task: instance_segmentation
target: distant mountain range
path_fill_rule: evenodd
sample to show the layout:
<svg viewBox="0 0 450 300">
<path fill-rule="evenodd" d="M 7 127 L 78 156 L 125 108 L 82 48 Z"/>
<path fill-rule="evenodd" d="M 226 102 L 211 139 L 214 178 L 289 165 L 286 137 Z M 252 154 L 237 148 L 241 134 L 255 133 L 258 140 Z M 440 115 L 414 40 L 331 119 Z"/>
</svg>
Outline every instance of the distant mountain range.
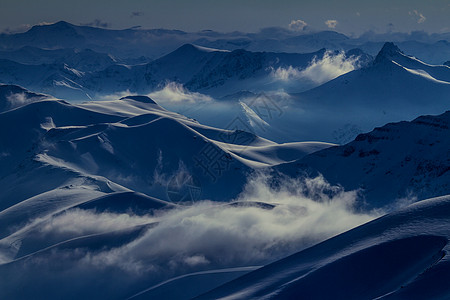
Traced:
<svg viewBox="0 0 450 300">
<path fill-rule="evenodd" d="M 155 59 L 167 54 L 186 43 L 190 43 L 207 47 L 230 50 L 244 49 L 253 52 L 281 52 L 304 53 L 315 52 L 323 48 L 334 50 L 342 50 L 347 51 L 354 48 L 359 48 L 371 55 L 375 55 L 386 41 L 396 42 L 400 47 L 409 53 L 429 63 L 440 64 L 450 59 L 450 34 L 446 33 L 429 35 L 423 32 L 374 34 L 369 32 L 357 38 L 352 38 L 333 31 L 313 32 L 306 31 L 298 32 L 276 27 L 263 29 L 256 33 L 233 32 L 229 33 L 223 33 L 207 30 L 191 33 L 178 30 L 156 29 L 147 30 L 136 28 L 116 30 L 75 25 L 62 21 L 49 25 L 36 25 L 26 32 L 22 33 L 0 35 L 0 50 L 16 50 L 26 46 L 48 49 L 91 49 L 97 52 L 110 54 L 119 59 L 124 60 L 142 58 L 147 59 Z"/>
</svg>

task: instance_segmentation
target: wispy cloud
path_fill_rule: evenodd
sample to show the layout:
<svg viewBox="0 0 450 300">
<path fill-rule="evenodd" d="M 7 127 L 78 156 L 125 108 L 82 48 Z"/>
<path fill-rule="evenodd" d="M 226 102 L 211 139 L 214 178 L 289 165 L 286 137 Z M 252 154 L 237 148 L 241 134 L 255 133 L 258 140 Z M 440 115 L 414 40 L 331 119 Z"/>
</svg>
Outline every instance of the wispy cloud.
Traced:
<svg viewBox="0 0 450 300">
<path fill-rule="evenodd" d="M 415 18 L 417 22 L 418 23 L 420 24 L 425 22 L 426 21 L 426 17 L 423 14 L 416 10 L 412 10 L 414 11 L 409 11 L 409 15 Z"/>
<path fill-rule="evenodd" d="M 14 108 L 31 103 L 39 100 L 45 98 L 45 96 L 41 96 L 37 95 L 31 96 L 23 92 L 19 93 L 13 93 L 5 97 L 8 103 L 8 108 L 10 109 Z"/>
<path fill-rule="evenodd" d="M 164 88 L 158 91 L 150 93 L 148 96 L 154 99 L 159 103 L 184 102 L 192 103 L 197 102 L 211 101 L 214 99 L 209 96 L 196 92 L 192 92 L 188 90 L 181 84 L 174 82 L 168 82 Z"/>
<path fill-rule="evenodd" d="M 247 205 L 232 205 L 201 201 L 192 206 L 180 207 L 156 216 L 135 216 L 126 214 L 104 213 L 75 209 L 54 217 L 41 227 L 40 232 L 47 234 L 83 235 L 123 229 L 139 225 L 158 222 L 157 226 L 150 229 L 138 239 L 118 249 L 88 255 L 90 263 L 105 264 L 118 267 L 124 266 L 124 261 L 133 261 L 136 265 L 126 270 L 158 270 L 162 272 L 165 268 L 181 270 L 191 266 L 208 264 L 212 267 L 263 262 L 300 250 L 315 243 L 372 219 L 375 215 L 358 213 L 353 210 L 358 195 L 356 191 L 344 191 L 342 188 L 328 184 L 323 177 L 296 179 L 279 177 L 275 178 L 265 173 L 258 173 L 250 177 L 244 191 L 238 198 L 239 203 L 247 203 Z M 252 203 L 267 203 L 264 205 L 248 205 Z M 278 183 L 274 186 L 275 179 Z"/>
<path fill-rule="evenodd" d="M 276 69 L 272 69 L 272 73 L 271 74 L 274 79 L 284 81 L 295 80 L 301 78 L 301 71 L 297 68 L 291 67 L 293 66 L 288 66 L 287 68 L 279 67 Z"/>
<path fill-rule="evenodd" d="M 207 95 L 196 92 L 192 92 L 187 89 L 181 84 L 174 82 L 169 82 L 161 89 L 145 95 L 153 99 L 158 103 L 162 104 L 181 103 L 192 103 L 207 102 L 215 100 Z M 120 98 L 136 94 L 128 90 L 123 91 L 107 95 L 99 95 L 96 99 L 103 100 L 107 100 L 111 101 L 120 99 Z"/>
<path fill-rule="evenodd" d="M 336 28 L 337 24 L 338 26 L 338 21 L 336 20 L 329 20 L 325 21 L 325 23 L 328 27 L 332 29 Z"/>
<path fill-rule="evenodd" d="M 36 223 L 37 228 L 29 233 L 32 242 L 46 244 L 49 237 L 67 240 L 92 234 L 109 232 L 110 247 L 99 247 L 101 240 L 86 244 L 89 240 L 80 239 L 86 247 L 79 247 L 77 242 L 72 249 L 71 244 L 35 255 L 21 262 L 20 273 L 9 275 L 5 285 L 10 286 L 14 283 L 33 283 L 37 277 L 50 283 L 62 274 L 54 270 L 61 270 L 67 280 L 59 280 L 59 292 L 69 292 L 76 288 L 79 292 L 92 295 L 91 278 L 107 278 L 108 286 L 102 286 L 102 294 L 110 296 L 122 292 L 129 285 L 123 281 L 145 278 L 145 286 L 155 284 L 172 277 L 196 271 L 234 266 L 261 265 L 301 250 L 314 244 L 372 219 L 378 215 L 370 213 L 360 213 L 354 210 L 358 191 L 345 191 L 340 187 L 332 186 L 321 177 L 292 179 L 260 173 L 250 177 L 243 192 L 234 204 L 200 201 L 191 206 L 180 206 L 171 210 L 160 211 L 151 216 L 139 216 L 128 213 L 114 212 L 114 207 L 108 212 L 99 213 L 94 210 L 72 209 L 54 216 L 44 222 Z M 154 224 L 134 238 L 126 238 L 128 230 L 144 224 Z M 77 285 L 70 284 L 76 279 Z"/>
<path fill-rule="evenodd" d="M 319 84 L 326 82 L 351 71 L 359 67 L 359 57 L 347 57 L 344 52 L 337 53 L 337 54 L 330 51 L 327 51 L 321 59 L 315 57 L 312 61 L 305 69 L 301 70 L 290 66 L 286 68 L 279 67 L 279 68 L 273 70 L 271 74 L 275 80 L 287 81 L 294 80 L 307 79 L 313 81 L 314 83 Z"/>
<path fill-rule="evenodd" d="M 293 31 L 302 31 L 307 27 L 307 23 L 304 21 L 299 19 L 297 20 L 292 20 L 289 25 L 289 29 Z"/>
</svg>

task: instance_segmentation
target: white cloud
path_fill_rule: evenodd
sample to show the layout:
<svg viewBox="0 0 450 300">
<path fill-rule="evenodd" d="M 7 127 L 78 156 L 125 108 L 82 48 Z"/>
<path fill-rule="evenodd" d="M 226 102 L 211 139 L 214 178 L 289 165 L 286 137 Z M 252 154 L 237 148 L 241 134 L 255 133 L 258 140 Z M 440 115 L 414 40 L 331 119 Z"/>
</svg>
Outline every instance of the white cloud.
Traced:
<svg viewBox="0 0 450 300">
<path fill-rule="evenodd" d="M 414 18 L 418 21 L 416 22 L 420 24 L 425 22 L 426 21 L 426 17 L 421 13 L 416 10 L 412 10 L 414 11 L 409 11 L 409 15 L 414 17 Z"/>
<path fill-rule="evenodd" d="M 49 233 L 77 235 L 84 235 L 118 230 L 131 227 L 155 222 L 155 219 L 148 216 L 137 216 L 125 214 L 107 213 L 96 213 L 92 211 L 77 209 L 72 209 L 62 214 L 52 218 L 50 222 L 44 222 L 42 227 L 40 229 L 41 232 L 45 234 Z"/>
<path fill-rule="evenodd" d="M 175 104 L 188 103 L 206 102 L 213 101 L 213 97 L 196 92 L 192 92 L 187 89 L 181 84 L 174 82 L 168 82 L 162 89 L 150 93 L 145 95 L 155 100 L 159 104 Z M 101 95 L 97 96 L 97 99 L 102 100 L 116 100 L 127 96 L 137 94 L 127 90 L 125 91 L 119 92 L 108 95 Z"/>
<path fill-rule="evenodd" d="M 48 243 L 47 238 L 59 237 L 64 241 L 92 234 L 110 232 L 94 242 L 82 238 L 71 248 L 70 243 L 60 248 L 33 255 L 21 266 L 19 279 L 21 283 L 34 282 L 37 275 L 41 279 L 52 282 L 58 279 L 60 291 L 72 291 L 74 287 L 71 283 L 76 280 L 76 288 L 92 286 L 91 278 L 106 278 L 110 289 L 101 289 L 104 295 L 116 294 L 129 285 L 123 281 L 133 281 L 145 279 L 145 286 L 150 286 L 174 277 L 194 272 L 239 266 L 262 265 L 303 249 L 372 219 L 378 215 L 370 213 L 359 213 L 353 210 L 358 193 L 330 185 L 321 177 L 310 179 L 295 179 L 272 177 L 266 174 L 257 174 L 249 178 L 244 191 L 238 198 L 236 204 L 202 201 L 195 204 L 157 212 L 151 216 L 137 216 L 129 213 L 99 212 L 92 210 L 72 209 L 54 216 L 47 221 L 34 223 L 37 228 L 29 232 L 33 243 Z M 133 239 L 126 238 L 128 230 L 144 224 L 154 224 Z M 109 235 L 110 247 L 101 247 L 100 241 L 106 241 Z M 62 281 L 57 278 L 62 274 L 55 270 L 65 272 Z M 93 294 L 91 290 L 84 288 L 85 293 Z M 8 283 L 15 283 L 12 278 Z"/>
<path fill-rule="evenodd" d="M 235 206 L 202 201 L 192 206 L 181 207 L 153 216 L 138 216 L 113 213 L 101 213 L 77 209 L 70 210 L 53 218 L 42 226 L 40 232 L 51 234 L 82 235 L 119 230 L 158 221 L 158 225 L 150 229 L 138 239 L 119 248 L 90 254 L 83 263 L 107 267 L 111 266 L 120 268 L 126 271 L 152 272 L 175 275 L 185 270 L 195 271 L 195 267 L 207 265 L 212 268 L 263 263 L 279 258 L 299 250 L 372 219 L 374 215 L 357 213 L 352 210 L 358 195 L 355 191 L 347 192 L 338 187 L 331 186 L 321 177 L 310 179 L 282 179 L 275 188 L 271 184 L 274 179 L 266 174 L 258 174 L 250 178 L 243 192 L 237 200 L 243 203 L 263 202 L 274 207 L 253 205 Z"/>
<path fill-rule="evenodd" d="M 325 23 L 328 27 L 332 29 L 336 28 L 337 24 L 338 26 L 338 21 L 336 20 L 329 20 L 325 21 Z"/>
<path fill-rule="evenodd" d="M 352 71 L 358 67 L 359 57 L 346 57 L 345 53 L 343 52 L 336 54 L 328 50 L 321 59 L 315 58 L 312 61 L 305 69 L 301 70 L 290 66 L 286 68 L 280 67 L 272 70 L 271 76 L 276 80 L 286 81 L 306 79 L 310 80 L 317 84 L 320 84 L 326 82 L 351 71 Z"/>
<path fill-rule="evenodd" d="M 168 82 L 164 88 L 158 91 L 150 93 L 148 96 L 154 99 L 158 102 L 172 102 L 176 103 L 185 102 L 192 103 L 199 102 L 212 101 L 213 99 L 209 96 L 199 93 L 195 92 L 191 92 L 183 87 L 183 85 L 178 83 L 172 82 Z"/>
<path fill-rule="evenodd" d="M 40 99 L 42 97 L 28 97 L 26 93 L 20 92 L 22 93 L 13 93 L 7 96 L 6 99 L 9 104 L 9 108 L 14 108 L 31 103 Z"/>
<path fill-rule="evenodd" d="M 15 93 L 6 97 L 7 99 L 7 100 L 12 107 L 20 106 L 29 103 L 27 102 L 31 102 L 24 93 Z"/>
<path fill-rule="evenodd" d="M 307 23 L 304 21 L 299 19 L 297 20 L 292 20 L 289 25 L 289 29 L 295 31 L 300 31 L 304 30 L 307 26 Z"/>
<path fill-rule="evenodd" d="M 279 67 L 276 69 L 272 69 L 272 73 L 271 74 L 276 80 L 287 81 L 300 78 L 301 74 L 300 70 L 291 66 L 287 67 L 288 68 Z"/>
</svg>

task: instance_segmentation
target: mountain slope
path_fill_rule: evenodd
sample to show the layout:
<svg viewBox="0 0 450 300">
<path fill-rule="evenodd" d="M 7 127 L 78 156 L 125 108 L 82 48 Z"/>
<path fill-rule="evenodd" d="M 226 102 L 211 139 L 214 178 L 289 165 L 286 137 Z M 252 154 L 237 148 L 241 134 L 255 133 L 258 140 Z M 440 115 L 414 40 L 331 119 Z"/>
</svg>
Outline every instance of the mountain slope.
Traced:
<svg viewBox="0 0 450 300">
<path fill-rule="evenodd" d="M 84 72 L 74 69 L 65 64 L 52 64 L 32 65 L 22 64 L 8 60 L 0 59 L 0 82 L 6 84 L 19 85 L 31 90 L 35 90 L 41 93 L 49 94 L 55 97 L 78 100 L 83 99 L 89 99 L 88 91 L 80 84 L 81 78 L 85 75 Z"/>
<path fill-rule="evenodd" d="M 286 173 L 300 174 L 304 172 L 321 173 L 329 181 L 334 184 L 340 184 L 350 190 L 361 189 L 369 207 L 375 207 L 392 206 L 395 199 L 404 199 L 404 201 L 411 201 L 450 194 L 450 149 L 448 145 L 448 138 L 450 134 L 450 110 L 443 114 L 435 116 L 422 116 L 410 122 L 391 123 L 365 134 L 358 135 L 354 141 L 342 146 L 334 147 L 311 154 L 295 162 L 280 166 L 280 170 Z"/>
</svg>

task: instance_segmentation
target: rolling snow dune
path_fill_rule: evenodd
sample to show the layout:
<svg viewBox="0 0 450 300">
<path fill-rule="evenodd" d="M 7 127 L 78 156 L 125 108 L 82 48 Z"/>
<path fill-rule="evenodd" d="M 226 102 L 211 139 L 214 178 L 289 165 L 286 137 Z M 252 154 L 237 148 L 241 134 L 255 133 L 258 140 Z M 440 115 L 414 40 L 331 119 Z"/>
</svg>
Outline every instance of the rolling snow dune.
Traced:
<svg viewBox="0 0 450 300">
<path fill-rule="evenodd" d="M 0 122 L 3 126 L 0 134 L 5 140 L 1 151 L 5 154 L 1 158 L 4 167 L 0 172 L 4 177 L 1 181 L 11 183 L 3 194 L 10 204 L 2 203 L 2 207 L 24 200 L 28 197 L 44 192 L 49 183 L 35 184 L 22 192 L 17 193 L 18 182 L 25 182 L 28 175 L 33 174 L 38 178 L 49 168 L 54 168 L 66 174 L 58 182 L 68 181 L 70 176 L 101 177 L 138 192 L 146 193 L 163 199 L 167 198 L 167 185 L 173 176 L 184 173 L 193 176 L 202 182 L 201 190 L 205 198 L 222 199 L 235 196 L 239 193 L 242 186 L 233 182 L 245 182 L 246 173 L 254 169 L 286 162 L 332 145 L 316 143 L 293 147 L 283 146 L 260 138 L 250 133 L 222 130 L 202 125 L 193 120 L 164 109 L 149 98 L 133 96 L 119 100 L 72 105 L 60 100 L 39 101 L 2 114 Z M 205 165 L 210 154 L 221 157 Z M 21 163 L 22 172 L 10 172 Z M 10 126 L 15 128 L 14 137 L 9 130 Z M 221 194 L 218 190 L 231 193 L 227 196 Z M 180 143 L 186 147 L 177 147 Z"/>
</svg>

